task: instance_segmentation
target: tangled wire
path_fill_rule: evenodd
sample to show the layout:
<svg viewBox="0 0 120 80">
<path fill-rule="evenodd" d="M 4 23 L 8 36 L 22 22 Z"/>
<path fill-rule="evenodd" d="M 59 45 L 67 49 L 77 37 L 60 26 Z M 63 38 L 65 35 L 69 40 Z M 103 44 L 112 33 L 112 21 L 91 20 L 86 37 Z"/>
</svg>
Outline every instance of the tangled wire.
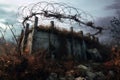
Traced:
<svg viewBox="0 0 120 80">
<path fill-rule="evenodd" d="M 64 3 L 57 3 L 42 1 L 44 2 L 39 2 L 35 4 L 31 4 L 26 6 L 23 6 L 19 8 L 19 12 L 18 14 L 19 18 L 22 18 L 22 23 L 25 28 L 25 24 L 28 22 L 34 22 L 34 18 L 32 17 L 36 16 L 39 17 L 39 20 L 56 20 L 60 22 L 70 24 L 70 25 L 74 23 L 78 23 L 79 25 L 81 24 L 92 28 L 97 30 L 97 32 L 92 35 L 96 35 L 102 32 L 103 28 L 101 27 L 96 27 L 92 21 L 88 21 L 88 19 L 93 19 L 92 16 L 85 12 L 76 8 L 70 6 Z"/>
</svg>

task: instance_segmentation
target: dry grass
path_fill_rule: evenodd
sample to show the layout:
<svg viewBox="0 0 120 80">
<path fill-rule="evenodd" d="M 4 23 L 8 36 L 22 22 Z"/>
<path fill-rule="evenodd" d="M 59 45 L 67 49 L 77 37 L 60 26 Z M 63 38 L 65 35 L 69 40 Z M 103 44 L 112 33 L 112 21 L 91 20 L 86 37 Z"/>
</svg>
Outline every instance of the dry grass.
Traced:
<svg viewBox="0 0 120 80">
<path fill-rule="evenodd" d="M 14 50 L 11 52 L 10 53 L 12 54 L 5 54 L 0 56 L 0 79 L 3 80 L 29 80 L 27 79 L 32 80 L 46 80 L 46 79 L 49 75 L 51 73 L 56 73 L 60 75 L 61 73 L 61 75 L 65 75 L 72 74 L 74 76 L 79 75 L 82 73 L 80 72 L 75 67 L 75 66 L 81 64 L 79 63 L 75 63 L 73 59 L 63 60 L 58 61 L 56 60 L 46 58 L 47 54 L 45 50 L 39 50 L 37 54 L 27 55 L 29 54 L 23 55 L 19 55 L 19 53 Z M 120 55 L 118 55 L 118 53 L 120 54 L 119 50 L 117 50 L 117 53 L 113 48 L 113 53 L 115 56 L 116 57 L 112 57 L 112 62 L 109 62 L 109 65 L 107 61 L 102 69 L 101 67 L 101 69 L 104 73 L 105 70 L 105 72 L 110 70 L 114 70 L 115 71 L 115 75 L 114 79 L 119 80 L 120 68 Z M 110 75 L 106 73 L 107 78 L 105 79 L 110 80 L 111 80 L 111 76 Z M 8 45 L 7 48 L 10 48 Z M 110 65 L 111 64 L 113 65 Z"/>
<path fill-rule="evenodd" d="M 41 51 L 41 52 L 35 55 L 20 55 L 22 56 L 18 55 L 15 51 L 14 54 L 5 55 L 1 55 L 0 58 L 0 79 L 7 80 L 29 80 L 27 79 L 34 80 L 47 80 L 44 78 L 47 78 L 50 73 L 54 72 L 60 74 L 65 74 L 66 69 L 68 65 L 65 64 L 68 64 L 68 62 L 63 62 L 65 63 L 61 62 L 62 66 L 62 67 L 59 66 L 57 62 L 50 59 L 46 59 L 46 53 L 45 51 Z M 71 67 L 72 69 L 72 66 L 74 65 L 70 64 Z M 69 64 L 70 62 L 72 61 L 69 61 Z"/>
<path fill-rule="evenodd" d="M 104 68 L 107 70 L 113 70 L 115 73 L 115 78 L 114 79 L 116 80 L 120 80 L 120 48 L 116 47 L 118 48 L 114 47 L 113 47 L 111 51 L 112 51 L 111 56 L 110 54 L 111 60 L 108 61 L 104 63 L 105 68 L 104 66 Z M 107 79 L 108 78 L 107 80 L 111 79 L 111 77 L 108 73 Z"/>
</svg>

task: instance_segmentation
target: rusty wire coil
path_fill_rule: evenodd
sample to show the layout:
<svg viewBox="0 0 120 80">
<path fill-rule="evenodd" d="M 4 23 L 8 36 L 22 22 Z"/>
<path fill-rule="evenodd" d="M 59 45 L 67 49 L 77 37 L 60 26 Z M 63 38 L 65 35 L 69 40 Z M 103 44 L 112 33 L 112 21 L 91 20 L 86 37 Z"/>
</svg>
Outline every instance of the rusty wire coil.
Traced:
<svg viewBox="0 0 120 80">
<path fill-rule="evenodd" d="M 92 35 L 96 35 L 102 32 L 103 28 L 101 27 L 97 27 L 93 24 L 93 20 L 94 20 L 92 16 L 84 11 L 73 7 L 68 5 L 64 3 L 59 3 L 51 2 L 41 1 L 43 2 L 39 2 L 34 4 L 30 4 L 26 6 L 23 6 L 18 9 L 18 16 L 22 23 L 25 28 L 26 23 L 30 22 L 33 23 L 34 21 L 34 16 L 40 17 L 39 18 L 39 20 L 42 21 L 49 20 L 53 20 L 51 21 L 55 20 L 59 22 L 71 25 L 77 23 L 80 25 L 82 24 L 83 25 L 88 26 L 92 28 L 97 30 L 97 32 Z"/>
</svg>

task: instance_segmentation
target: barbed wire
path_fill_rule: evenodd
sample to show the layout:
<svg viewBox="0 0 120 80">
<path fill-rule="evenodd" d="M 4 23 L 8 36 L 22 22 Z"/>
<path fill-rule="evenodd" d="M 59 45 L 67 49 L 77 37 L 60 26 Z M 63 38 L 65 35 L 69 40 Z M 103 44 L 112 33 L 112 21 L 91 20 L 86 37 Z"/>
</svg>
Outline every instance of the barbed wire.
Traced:
<svg viewBox="0 0 120 80">
<path fill-rule="evenodd" d="M 86 26 L 88 26 L 92 28 L 97 30 L 97 32 L 91 35 L 96 35 L 102 32 L 103 28 L 104 27 L 98 27 L 98 26 L 96 27 L 93 22 L 94 19 L 93 18 L 91 15 L 82 10 L 75 8 L 64 3 L 59 3 L 51 2 L 41 1 L 43 2 L 34 3 L 36 4 L 31 4 L 24 6 L 20 7 L 18 10 L 18 16 L 20 20 L 21 18 L 24 29 L 26 24 L 26 23 L 30 22 L 33 23 L 34 21 L 34 17 L 36 16 L 40 18 L 38 19 L 42 21 L 47 20 L 56 20 L 60 22 L 72 25 L 72 24 L 77 23 L 80 25 L 82 24 Z M 88 20 L 91 19 L 90 21 Z"/>
<path fill-rule="evenodd" d="M 14 38 L 17 45 L 18 44 L 17 35 L 16 35 L 16 29 L 15 29 L 15 26 L 11 25 L 9 23 L 7 23 L 0 26 L 0 33 L 1 35 L 0 35 L 0 40 L 3 40 L 6 43 L 8 35 L 9 37 L 12 37 L 10 39 Z M 5 28 L 3 28 L 3 25 L 4 25 Z M 9 31 L 11 31 L 9 32 Z M 10 35 L 10 34 L 12 34 Z M 18 32 L 18 31 L 17 31 Z M 11 33 L 10 32 L 11 32 Z M 7 37 L 6 36 L 7 36 Z"/>
<path fill-rule="evenodd" d="M 120 40 L 120 35 L 119 37 L 120 31 L 120 19 L 116 17 L 114 17 L 110 22 L 112 27 L 110 28 L 113 39 L 114 37 L 117 41 L 117 39 Z"/>
</svg>

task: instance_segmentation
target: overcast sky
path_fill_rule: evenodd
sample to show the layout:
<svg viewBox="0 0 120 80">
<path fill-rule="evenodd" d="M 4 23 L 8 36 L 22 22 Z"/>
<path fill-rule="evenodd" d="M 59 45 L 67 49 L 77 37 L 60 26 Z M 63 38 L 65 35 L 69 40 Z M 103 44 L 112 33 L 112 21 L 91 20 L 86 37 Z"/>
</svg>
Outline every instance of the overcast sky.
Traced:
<svg viewBox="0 0 120 80">
<path fill-rule="evenodd" d="M 83 10 L 86 11 L 94 17 L 94 19 L 101 18 L 99 17 L 113 16 L 115 13 L 115 11 L 111 5 L 115 4 L 114 0 L 48 0 L 48 1 L 63 2 L 68 4 L 72 6 Z M 25 5 L 32 3 L 36 3 L 42 0 L 0 0 L 0 22 L 6 22 L 6 21 L 10 23 L 14 23 L 16 19 L 16 14 L 19 7 Z"/>
<path fill-rule="evenodd" d="M 95 19 L 97 24 L 102 25 L 100 24 L 105 24 L 101 21 L 106 21 L 108 19 L 112 16 L 115 16 L 116 14 L 116 10 L 120 10 L 120 0 L 46 0 L 48 1 L 63 2 L 68 4 L 69 5 L 73 6 L 73 7 L 81 9 L 87 12 L 92 15 L 94 19 Z M 4 25 L 1 23 L 6 23 L 6 22 L 10 24 L 15 24 L 17 22 L 17 18 L 16 15 L 18 11 L 18 9 L 21 5 L 22 6 L 32 3 L 36 3 L 41 1 L 45 1 L 43 0 L 0 0 L 0 26 Z"/>
</svg>

